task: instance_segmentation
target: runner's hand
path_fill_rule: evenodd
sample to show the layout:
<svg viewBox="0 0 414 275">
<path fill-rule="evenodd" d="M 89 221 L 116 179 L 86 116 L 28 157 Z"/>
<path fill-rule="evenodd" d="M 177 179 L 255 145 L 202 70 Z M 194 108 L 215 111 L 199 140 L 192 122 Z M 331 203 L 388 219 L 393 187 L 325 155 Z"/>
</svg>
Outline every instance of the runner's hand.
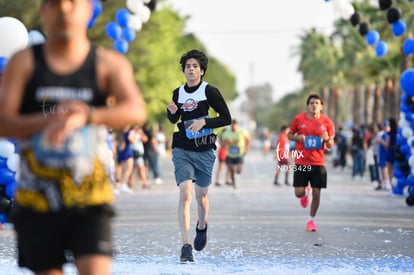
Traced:
<svg viewBox="0 0 414 275">
<path fill-rule="evenodd" d="M 168 111 L 172 114 L 175 114 L 177 112 L 178 108 L 178 106 L 176 105 L 174 101 L 171 101 L 167 107 Z"/>
<path fill-rule="evenodd" d="M 89 107 L 86 103 L 78 101 L 71 101 L 67 102 L 62 102 L 57 108 L 62 111 L 55 115 L 54 119 L 52 119 L 46 127 L 44 131 L 46 139 L 53 145 L 57 145 L 62 144 L 73 131 L 83 126 L 87 123 L 89 112 Z"/>
</svg>

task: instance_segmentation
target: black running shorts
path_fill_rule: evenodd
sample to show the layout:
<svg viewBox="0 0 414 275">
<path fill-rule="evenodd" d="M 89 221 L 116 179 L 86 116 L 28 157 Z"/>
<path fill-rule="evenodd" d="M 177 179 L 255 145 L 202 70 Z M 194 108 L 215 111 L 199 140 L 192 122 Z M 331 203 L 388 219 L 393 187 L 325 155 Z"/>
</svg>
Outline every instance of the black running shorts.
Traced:
<svg viewBox="0 0 414 275">
<path fill-rule="evenodd" d="M 57 213 L 48 213 L 44 214 L 36 212 L 16 206 L 13 210 L 11 217 L 17 236 L 18 262 L 19 266 L 28 268 L 35 272 L 55 268 L 60 269 L 67 260 L 66 254 L 72 255 L 76 258 L 83 255 L 105 255 L 112 256 L 112 245 L 111 218 L 115 215 L 112 206 L 101 206 L 63 210 Z"/>
<path fill-rule="evenodd" d="M 327 171 L 325 166 L 320 166 L 296 165 L 297 169 L 294 169 L 294 174 L 293 187 L 306 187 L 310 183 L 311 187 L 316 188 L 327 188 Z"/>
</svg>

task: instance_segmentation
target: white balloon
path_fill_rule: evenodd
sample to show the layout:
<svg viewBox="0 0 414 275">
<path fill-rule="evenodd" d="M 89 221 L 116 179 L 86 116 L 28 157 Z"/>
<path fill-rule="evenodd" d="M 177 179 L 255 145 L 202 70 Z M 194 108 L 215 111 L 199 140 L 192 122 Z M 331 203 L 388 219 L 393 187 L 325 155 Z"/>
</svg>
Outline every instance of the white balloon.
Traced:
<svg viewBox="0 0 414 275">
<path fill-rule="evenodd" d="M 407 197 L 408 195 L 409 197 L 409 185 L 405 185 L 403 189 L 403 195 Z"/>
<path fill-rule="evenodd" d="M 0 141 L 0 157 L 7 158 L 8 158 L 13 154 L 14 154 L 15 149 L 15 145 L 7 139 L 1 138 Z"/>
<path fill-rule="evenodd" d="M 34 29 L 32 30 L 30 30 L 28 34 L 29 38 L 29 46 L 40 44 L 44 43 L 46 40 L 46 38 L 43 33 L 38 30 Z"/>
<path fill-rule="evenodd" d="M 407 139 L 413 135 L 413 130 L 409 127 L 405 127 L 402 129 L 402 133 L 403 137 L 405 137 Z"/>
<path fill-rule="evenodd" d="M 414 147 L 413 145 L 412 145 L 414 140 L 414 136 L 410 136 L 412 137 L 407 138 L 407 143 L 411 149 L 412 148 Z"/>
<path fill-rule="evenodd" d="M 409 125 L 408 121 L 405 119 L 404 115 L 404 113 L 402 117 L 400 117 L 398 124 L 401 128 L 408 127 Z"/>
<path fill-rule="evenodd" d="M 130 21 L 128 23 L 128 27 L 136 31 L 140 31 L 142 28 L 142 23 L 141 18 L 137 15 L 133 14 L 132 16 L 131 14 Z"/>
<path fill-rule="evenodd" d="M 412 155 L 411 155 L 408 160 L 408 165 L 409 163 L 410 167 L 414 168 L 414 156 Z"/>
<path fill-rule="evenodd" d="M 138 15 L 141 19 L 142 23 L 145 23 L 149 21 L 151 13 L 150 9 L 146 6 L 144 5 L 140 11 L 139 10 Z"/>
<path fill-rule="evenodd" d="M 127 0 L 126 3 L 127 8 L 133 13 L 137 14 L 139 11 L 144 5 L 143 1 L 141 0 Z"/>
<path fill-rule="evenodd" d="M 8 169 L 14 172 L 16 172 L 18 169 L 20 161 L 20 158 L 18 154 L 14 153 L 7 159 L 7 165 Z"/>
<path fill-rule="evenodd" d="M 333 7 L 336 12 L 339 12 L 341 9 L 345 4 L 343 0 L 331 0 Z"/>
<path fill-rule="evenodd" d="M 15 18 L 11 17 L 0 17 L 0 37 L 1 41 L 0 46 L 0 56 L 3 57 L 9 58 L 16 52 L 26 47 L 27 47 L 29 39 L 28 36 L 28 32 L 26 28 L 22 22 Z"/>
<path fill-rule="evenodd" d="M 354 6 L 353 8 L 352 4 L 345 4 L 345 6 L 342 6 L 340 10 L 340 12 L 342 19 L 347 20 L 349 20 L 354 13 L 355 11 Z"/>
</svg>

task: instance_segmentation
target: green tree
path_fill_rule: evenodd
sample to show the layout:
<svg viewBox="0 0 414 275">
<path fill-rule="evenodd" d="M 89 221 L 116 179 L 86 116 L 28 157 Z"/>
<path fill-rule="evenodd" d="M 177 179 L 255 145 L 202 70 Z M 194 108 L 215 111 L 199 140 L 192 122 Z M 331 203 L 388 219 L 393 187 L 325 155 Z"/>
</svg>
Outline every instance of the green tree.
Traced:
<svg viewBox="0 0 414 275">
<path fill-rule="evenodd" d="M 184 33 L 188 17 L 182 17 L 170 5 L 164 4 L 152 12 L 150 19 L 137 34 L 135 40 L 129 44 L 129 49 L 126 55 L 134 67 L 136 80 L 140 87 L 147 105 L 150 123 L 166 124 L 166 107 L 171 99 L 172 90 L 177 87 L 185 81 L 179 62 L 180 55 L 191 49 L 201 49 L 209 56 L 209 67 L 205 80 L 220 88 L 225 99 L 229 101 L 236 97 L 236 87 L 234 75 L 217 59 L 209 55 L 203 43 L 193 34 Z M 42 29 L 37 15 L 41 0 L 17 0 L 13 1 L 5 0 L 0 0 L 0 16 L 9 16 L 14 17 L 22 21 L 28 30 L 36 28 Z M 107 24 L 115 20 L 115 12 L 121 8 L 126 8 L 125 1 L 102 1 L 103 11 L 96 21 L 94 27 L 88 31 L 88 35 L 94 43 L 108 47 L 113 47 L 113 40 L 107 37 L 105 30 Z"/>
</svg>

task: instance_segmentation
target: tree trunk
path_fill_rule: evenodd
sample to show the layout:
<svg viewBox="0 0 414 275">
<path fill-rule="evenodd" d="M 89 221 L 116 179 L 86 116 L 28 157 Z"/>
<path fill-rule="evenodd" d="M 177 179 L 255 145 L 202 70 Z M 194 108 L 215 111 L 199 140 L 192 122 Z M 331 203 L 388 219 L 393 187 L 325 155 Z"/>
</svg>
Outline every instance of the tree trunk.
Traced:
<svg viewBox="0 0 414 275">
<path fill-rule="evenodd" d="M 352 106 L 353 112 L 353 121 L 354 125 L 361 125 L 361 96 L 358 88 L 356 88 L 354 89 L 353 102 L 353 108 Z"/>
<path fill-rule="evenodd" d="M 390 89 L 391 85 L 392 86 L 391 80 L 388 76 L 387 78 L 386 76 L 384 84 L 385 83 L 383 90 L 383 112 L 384 118 L 388 119 L 390 116 L 390 112 L 392 99 L 392 95 Z"/>
<path fill-rule="evenodd" d="M 399 112 L 399 97 L 400 97 L 397 86 L 396 87 L 396 82 L 394 78 L 390 78 L 388 82 L 387 88 L 389 91 L 389 117 L 392 117 L 398 120 Z"/>
<path fill-rule="evenodd" d="M 327 102 L 326 88 L 324 87 L 323 86 L 320 90 L 320 96 L 322 100 L 323 103 L 324 101 L 324 104 L 327 104 L 328 100 Z"/>
<path fill-rule="evenodd" d="M 332 100 L 330 108 L 331 108 L 331 118 L 334 122 L 336 126 L 338 124 L 339 108 L 339 93 L 340 91 L 338 86 L 335 86 L 331 89 L 332 93 Z"/>
<path fill-rule="evenodd" d="M 372 122 L 372 93 L 370 85 L 367 85 L 364 90 L 363 113 L 363 120 L 365 124 L 371 124 Z"/>
<path fill-rule="evenodd" d="M 373 112 L 373 117 L 372 119 L 374 123 L 382 122 L 383 118 L 382 114 L 383 114 L 381 106 L 382 104 L 381 99 L 382 101 L 382 90 L 379 84 L 375 82 L 374 93 Z"/>
</svg>

